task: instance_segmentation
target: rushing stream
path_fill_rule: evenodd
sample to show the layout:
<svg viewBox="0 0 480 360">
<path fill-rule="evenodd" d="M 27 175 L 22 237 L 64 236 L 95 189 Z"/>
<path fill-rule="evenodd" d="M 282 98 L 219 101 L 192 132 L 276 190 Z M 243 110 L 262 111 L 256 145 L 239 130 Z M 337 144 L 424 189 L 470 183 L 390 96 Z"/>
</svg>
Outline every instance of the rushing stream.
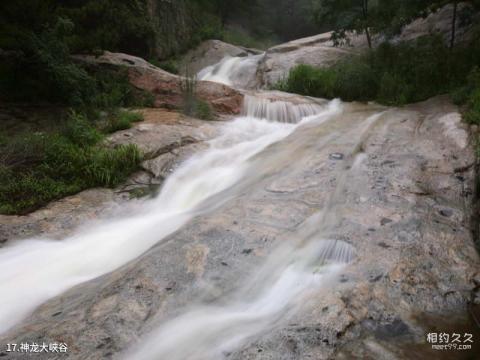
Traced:
<svg viewBox="0 0 480 360">
<path fill-rule="evenodd" d="M 132 216 L 113 219 L 79 229 L 72 235 L 62 241 L 38 238 L 15 242 L 0 250 L 0 332 L 6 331 L 32 313 L 37 306 L 77 285 L 112 271 L 143 254 L 150 248 L 180 228 L 194 217 L 209 211 L 235 196 L 240 187 L 235 185 L 248 177 L 250 181 L 263 175 L 261 170 L 252 175 L 251 167 L 261 161 L 260 154 L 271 145 L 282 141 L 298 129 L 307 126 L 321 127 L 343 112 L 343 104 L 336 100 L 329 102 L 308 102 L 297 104 L 286 101 L 261 98 L 250 95 L 245 98 L 243 115 L 232 121 L 224 124 L 218 137 L 209 142 L 209 148 L 188 160 L 167 179 L 158 197 L 132 209 Z M 354 249 L 346 243 L 328 239 L 328 231 L 337 221 L 336 212 L 346 180 L 362 163 L 363 157 L 357 153 L 357 146 L 380 115 L 374 114 L 345 136 L 357 139 L 351 149 L 348 166 L 339 175 L 337 191 L 333 192 L 321 210 L 308 219 L 293 233 L 287 233 L 285 242 L 269 255 L 254 277 L 238 285 L 235 295 L 227 297 L 216 303 L 191 305 L 177 316 L 160 325 L 125 355 L 125 359 L 214 359 L 235 348 L 254 336 L 270 329 L 286 319 L 301 305 L 302 300 L 311 290 L 326 287 L 342 267 L 354 258 Z M 228 57 L 219 66 L 205 70 L 203 78 L 231 84 L 232 73 L 256 61 L 256 57 L 241 59 Z M 339 134 L 333 134 L 323 141 L 329 141 Z M 214 207 L 208 200 L 215 196 Z"/>
</svg>

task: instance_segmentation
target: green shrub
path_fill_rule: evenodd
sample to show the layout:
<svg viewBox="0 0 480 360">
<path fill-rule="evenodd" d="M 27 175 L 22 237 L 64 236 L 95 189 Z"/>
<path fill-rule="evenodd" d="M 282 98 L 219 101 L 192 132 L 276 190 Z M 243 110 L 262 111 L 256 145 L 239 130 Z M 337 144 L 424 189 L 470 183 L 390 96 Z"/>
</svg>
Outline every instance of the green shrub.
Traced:
<svg viewBox="0 0 480 360">
<path fill-rule="evenodd" d="M 187 70 L 187 74 L 184 78 L 181 84 L 181 88 L 183 97 L 182 111 L 185 115 L 194 117 L 205 120 L 213 120 L 214 116 L 214 113 L 209 103 L 205 102 L 198 98 L 196 93 L 197 81 L 195 77 L 190 77 Z"/>
<path fill-rule="evenodd" d="M 119 146 L 113 149 L 104 148 L 90 149 L 85 167 L 86 174 L 91 186 L 97 186 L 114 187 L 125 181 L 128 175 L 137 169 L 142 157 L 140 152 L 136 146 L 132 144 Z"/>
<path fill-rule="evenodd" d="M 153 60 L 150 60 L 151 63 L 156 66 L 172 74 L 179 74 L 178 61 L 179 60 L 173 59 L 167 59 L 169 60 L 161 61 L 161 62 Z"/>
<path fill-rule="evenodd" d="M 131 128 L 133 122 L 143 121 L 143 116 L 141 113 L 128 111 L 124 110 L 120 110 L 111 112 L 107 119 L 107 126 L 102 130 L 106 133 L 110 133 Z"/>
<path fill-rule="evenodd" d="M 333 92 L 339 97 L 347 101 L 359 100 L 363 101 L 368 100 L 375 96 L 378 91 L 379 83 L 375 70 L 365 62 L 344 61 L 338 64 L 338 67 L 333 78 L 334 83 L 331 87 Z"/>
<path fill-rule="evenodd" d="M 212 109 L 209 103 L 206 102 L 201 100 L 197 100 L 196 104 L 195 115 L 198 118 L 204 120 L 213 120 L 214 116 Z"/>
<path fill-rule="evenodd" d="M 264 49 L 268 49 L 276 44 L 272 36 L 252 36 L 246 31 L 240 28 L 234 27 L 230 27 L 221 31 L 220 39 L 230 44 L 241 46 L 249 48 Z M 218 38 L 218 33 L 216 37 L 208 37 L 211 38 Z"/>
<path fill-rule="evenodd" d="M 385 72 L 380 82 L 379 92 L 377 96 L 377 100 L 381 103 L 389 105 L 402 105 L 407 103 L 412 96 L 413 89 L 408 85 L 402 77 L 397 74 L 393 74 L 389 72 Z"/>
<path fill-rule="evenodd" d="M 46 100 L 51 102 L 62 103 L 73 106 L 79 106 L 85 103 L 95 91 L 95 82 L 84 69 L 72 62 L 69 49 L 65 41 L 73 29 L 73 24 L 69 19 L 59 18 L 51 25 L 38 32 L 23 30 L 18 30 L 16 49 L 12 58 L 2 59 L 0 69 L 0 93 L 6 98 L 11 100 L 32 101 Z"/>
<path fill-rule="evenodd" d="M 330 98 L 335 96 L 334 87 L 336 83 L 337 74 L 335 72 L 322 68 L 315 68 L 311 66 L 301 64 L 291 70 L 288 77 L 284 79 L 276 86 L 279 90 L 319 97 L 325 97 Z"/>
<path fill-rule="evenodd" d="M 464 118 L 467 123 L 480 125 L 480 87 L 476 89 L 470 94 L 469 99 L 467 105 L 467 109 L 465 113 Z"/>
<path fill-rule="evenodd" d="M 480 63 L 480 40 L 467 47 L 459 47 L 452 50 L 447 47 L 439 37 L 428 37 L 411 42 L 394 45 L 386 43 L 362 55 L 350 57 L 328 68 L 316 68 L 306 65 L 299 65 L 291 70 L 287 78 L 277 83 L 276 88 L 290 92 L 319 97 L 331 98 L 338 97 L 347 101 L 357 100 L 362 101 L 375 100 L 381 103 L 391 105 L 402 105 L 407 103 L 421 101 L 436 95 L 453 92 L 456 102 L 467 102 L 473 85 L 466 88 L 460 88 L 474 65 Z M 471 73 L 470 78 L 474 79 L 480 76 Z"/>
<path fill-rule="evenodd" d="M 101 143 L 102 136 L 82 115 L 72 112 L 63 131 L 50 133 L 37 133 L 26 135 L 22 135 L 8 139 L 3 138 L 0 144 L 0 150 L 2 154 L 0 158 L 0 213 L 7 214 L 23 214 L 34 210 L 50 201 L 96 186 L 113 187 L 124 181 L 128 175 L 137 169 L 142 159 L 142 155 L 135 145 L 127 145 L 110 148 Z M 122 115 L 132 121 L 139 119 L 138 115 L 126 114 Z"/>
<path fill-rule="evenodd" d="M 93 145 L 99 142 L 103 137 L 99 131 L 94 127 L 90 123 L 84 115 L 79 113 L 72 110 L 69 115 L 65 129 L 64 134 L 71 142 L 77 145 L 82 146 L 86 146 Z"/>
</svg>

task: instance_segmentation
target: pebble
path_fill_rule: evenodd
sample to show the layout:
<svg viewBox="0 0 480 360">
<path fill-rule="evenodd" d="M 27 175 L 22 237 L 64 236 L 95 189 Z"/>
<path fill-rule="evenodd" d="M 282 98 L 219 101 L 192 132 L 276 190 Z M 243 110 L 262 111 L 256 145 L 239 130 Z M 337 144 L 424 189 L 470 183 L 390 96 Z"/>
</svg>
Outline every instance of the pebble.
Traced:
<svg viewBox="0 0 480 360">
<path fill-rule="evenodd" d="M 441 215 L 445 217 L 451 217 L 453 215 L 453 211 L 450 209 L 443 209 L 439 211 L 440 215 Z"/>
<path fill-rule="evenodd" d="M 329 159 L 332 160 L 343 160 L 344 158 L 344 154 L 340 153 L 333 153 L 329 155 Z"/>
</svg>

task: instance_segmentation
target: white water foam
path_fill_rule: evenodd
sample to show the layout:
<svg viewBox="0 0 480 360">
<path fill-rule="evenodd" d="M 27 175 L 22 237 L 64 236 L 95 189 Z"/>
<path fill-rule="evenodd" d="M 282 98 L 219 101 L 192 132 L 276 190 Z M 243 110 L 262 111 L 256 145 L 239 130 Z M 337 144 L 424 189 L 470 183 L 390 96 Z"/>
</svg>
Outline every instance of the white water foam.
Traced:
<svg viewBox="0 0 480 360">
<path fill-rule="evenodd" d="M 306 117 L 313 116 L 322 111 L 323 106 L 312 102 L 299 103 L 295 103 L 288 101 L 275 99 L 271 99 L 248 95 L 245 95 L 244 100 L 243 114 L 246 116 L 269 120 L 270 121 L 277 121 L 285 123 L 297 123 Z"/>
<path fill-rule="evenodd" d="M 237 88 L 244 89 L 252 89 L 256 87 L 256 74 L 259 62 L 263 56 L 263 54 L 259 55 L 254 55 L 243 57 L 232 57 L 228 56 L 224 58 L 217 64 L 207 67 L 199 72 L 197 75 L 198 80 L 217 82 L 220 83 Z"/>
<path fill-rule="evenodd" d="M 264 121 L 251 117 L 244 117 L 225 124 L 221 135 L 210 143 L 210 148 L 204 152 L 196 155 L 182 165 L 166 182 L 159 196 L 155 199 L 147 202 L 130 217 L 114 219 L 93 226 L 80 228 L 72 235 L 60 241 L 45 239 L 32 239 L 13 242 L 0 250 L 0 333 L 6 331 L 29 315 L 39 305 L 51 298 L 60 294 L 74 286 L 112 271 L 139 256 L 165 237 L 178 229 L 198 213 L 197 207 L 205 200 L 230 188 L 244 176 L 250 165 L 250 159 L 273 143 L 281 140 L 295 130 L 296 126 L 291 124 Z M 325 119 L 339 111 L 340 103 L 335 101 L 323 109 L 320 115 Z"/>
<path fill-rule="evenodd" d="M 180 227 L 191 218 L 191 210 L 205 199 L 231 186 L 241 178 L 248 165 L 247 160 L 270 144 L 286 136 L 292 131 L 294 127 L 264 122 L 250 118 L 236 120 L 226 125 L 221 136 L 211 143 L 211 149 L 202 154 L 191 159 L 168 179 L 159 197 L 151 202 L 147 203 L 143 212 L 132 217 L 111 221 L 86 231 L 78 233 L 61 241 L 34 239 L 19 241 L 0 250 L 0 333 L 6 330 L 29 314 L 35 307 L 50 298 L 78 284 L 111 271 L 140 255 L 160 240 Z"/>
<path fill-rule="evenodd" d="M 336 189 L 331 193 L 322 210 L 308 218 L 296 231 L 280 241 L 281 245 L 268 256 L 265 266 L 253 274 L 251 279 L 235 294 L 226 296 L 211 304 L 191 306 L 183 310 L 180 315 L 162 324 L 132 349 L 124 354 L 124 359 L 150 360 L 155 359 L 184 360 L 206 360 L 223 359 L 227 353 L 237 350 L 248 341 L 278 326 L 299 309 L 310 293 L 327 288 L 330 281 L 349 263 L 354 259 L 354 250 L 351 245 L 342 241 L 323 239 L 321 234 L 330 233 L 343 217 L 340 213 L 347 182 L 361 167 L 367 157 L 360 150 L 372 127 L 376 125 L 383 113 L 378 113 L 371 116 L 345 134 L 347 138 L 355 137 L 356 141 L 352 145 L 348 162 L 350 165 L 340 172 Z"/>
<path fill-rule="evenodd" d="M 309 292 L 324 286 L 349 262 L 354 258 L 352 246 L 340 241 L 313 239 L 307 246 L 286 244 L 275 251 L 266 265 L 248 285 L 233 297 L 227 305 L 199 306 L 193 308 L 162 326 L 151 334 L 136 348 L 126 354 L 125 359 L 149 360 L 154 359 L 185 360 L 209 360 L 223 358 L 224 354 L 234 349 L 250 338 L 272 327 L 281 320 L 289 317 Z"/>
</svg>

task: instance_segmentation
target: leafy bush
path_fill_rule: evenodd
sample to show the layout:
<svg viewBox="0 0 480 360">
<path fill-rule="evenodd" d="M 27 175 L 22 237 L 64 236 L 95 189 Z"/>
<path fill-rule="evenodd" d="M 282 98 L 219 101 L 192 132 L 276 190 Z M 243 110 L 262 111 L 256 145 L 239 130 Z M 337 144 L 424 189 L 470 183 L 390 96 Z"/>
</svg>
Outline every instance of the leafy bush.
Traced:
<svg viewBox="0 0 480 360">
<path fill-rule="evenodd" d="M 23 214 L 34 210 L 50 201 L 96 186 L 113 187 L 124 181 L 128 175 L 137 169 L 142 157 L 137 147 L 133 145 L 120 146 L 113 148 L 107 147 L 101 143 L 102 136 L 86 119 L 83 115 L 72 112 L 63 131 L 50 133 L 37 133 L 4 139 L 0 143 L 0 209 L 0 213 L 7 214 Z M 128 118 L 133 115 L 123 115 Z"/>
<path fill-rule="evenodd" d="M 85 103 L 95 91 L 95 82 L 86 71 L 71 61 L 69 49 L 65 41 L 73 28 L 73 24 L 70 20 L 59 17 L 54 25 L 46 28 L 38 34 L 34 32 L 22 32 L 18 40 L 18 51 L 14 52 L 15 56 L 3 61 L 0 67 L 0 91 L 7 99 L 20 100 L 38 101 L 45 100 L 75 106 L 79 106 Z"/>
<path fill-rule="evenodd" d="M 275 42 L 271 38 L 271 36 L 264 36 L 260 37 L 251 35 L 246 31 L 240 28 L 236 27 L 230 27 L 221 31 L 220 39 L 228 43 L 239 46 L 243 46 L 248 48 L 265 49 L 275 45 Z M 214 36 L 209 38 L 215 38 Z"/>
<path fill-rule="evenodd" d="M 477 65 L 470 73 L 464 86 L 460 87 L 454 92 L 453 97 L 456 104 L 461 105 L 466 105 L 466 110 L 464 116 L 464 118 L 467 123 L 480 125 L 480 69 Z"/>
<path fill-rule="evenodd" d="M 105 133 L 110 133 L 131 128 L 133 122 L 143 121 L 143 116 L 141 113 L 128 111 L 124 110 L 115 111 L 110 114 L 107 120 L 107 126 L 103 129 Z"/>
<path fill-rule="evenodd" d="M 204 120 L 213 120 L 214 116 L 212 109 L 209 103 L 206 102 L 201 100 L 197 100 L 196 104 L 195 115 L 198 118 Z"/>
<path fill-rule="evenodd" d="M 299 65 L 291 70 L 288 77 L 276 85 L 277 89 L 311 96 L 331 98 L 338 97 L 347 101 L 358 100 L 362 101 L 375 100 L 381 103 L 391 105 L 399 105 L 424 100 L 435 95 L 452 92 L 464 83 L 467 76 L 474 65 L 480 63 L 480 42 L 478 41 L 465 48 L 449 49 L 439 37 L 422 38 L 413 42 L 394 45 L 386 43 L 367 53 L 341 61 L 329 68 L 316 68 L 306 65 Z M 458 101 L 465 101 L 471 92 L 468 88 L 462 88 L 454 92 L 454 98 Z"/>
<path fill-rule="evenodd" d="M 159 63 L 159 67 L 164 70 L 172 74 L 179 74 L 178 62 L 177 61 L 173 59 L 170 59 Z"/>
<path fill-rule="evenodd" d="M 469 100 L 467 104 L 467 111 L 466 111 L 464 116 L 465 120 L 467 123 L 480 125 L 480 87 L 476 88 L 469 97 Z"/>
<path fill-rule="evenodd" d="M 84 115 L 76 112 L 72 110 L 69 116 L 65 129 L 64 134 L 71 142 L 75 144 L 83 147 L 95 144 L 99 142 L 103 137 L 97 129 L 92 126 Z"/>
</svg>

